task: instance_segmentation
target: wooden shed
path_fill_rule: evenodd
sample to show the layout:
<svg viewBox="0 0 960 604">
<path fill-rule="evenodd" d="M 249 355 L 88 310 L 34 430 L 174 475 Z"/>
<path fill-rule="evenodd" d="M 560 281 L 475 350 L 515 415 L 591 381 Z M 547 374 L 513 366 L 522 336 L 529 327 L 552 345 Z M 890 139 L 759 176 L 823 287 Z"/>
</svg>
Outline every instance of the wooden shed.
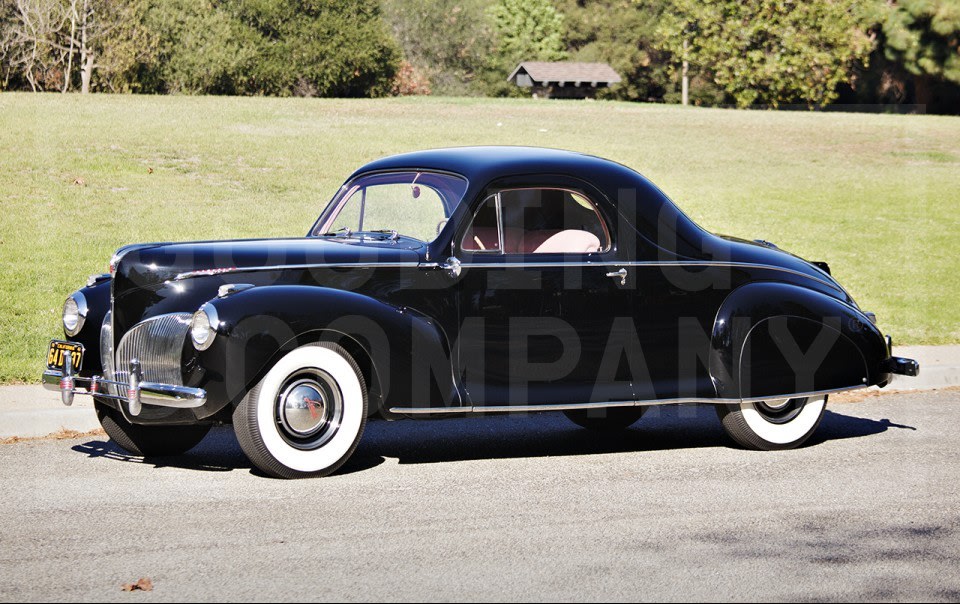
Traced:
<svg viewBox="0 0 960 604">
<path fill-rule="evenodd" d="M 531 88 L 533 96 L 549 98 L 593 98 L 598 89 L 608 87 L 621 81 L 621 77 L 607 63 L 557 62 L 547 62 L 527 61 L 519 64 L 509 77 L 509 81 L 520 87 Z"/>
</svg>

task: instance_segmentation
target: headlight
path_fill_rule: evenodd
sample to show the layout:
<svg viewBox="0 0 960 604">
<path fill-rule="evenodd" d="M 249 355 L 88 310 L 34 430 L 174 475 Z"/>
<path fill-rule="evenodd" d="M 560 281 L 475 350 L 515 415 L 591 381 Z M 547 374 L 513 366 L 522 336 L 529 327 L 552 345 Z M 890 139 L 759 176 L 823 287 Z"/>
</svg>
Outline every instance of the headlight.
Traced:
<svg viewBox="0 0 960 604">
<path fill-rule="evenodd" d="M 62 320 L 65 333 L 68 337 L 72 337 L 78 334 L 83 327 L 88 310 L 86 299 L 82 293 L 78 291 L 70 295 L 65 301 L 63 307 Z"/>
<path fill-rule="evenodd" d="M 194 315 L 192 321 L 190 331 L 192 341 L 196 349 L 202 351 L 209 348 L 214 340 L 219 326 L 219 322 L 216 310 L 211 304 L 207 303 L 202 306 Z"/>
</svg>

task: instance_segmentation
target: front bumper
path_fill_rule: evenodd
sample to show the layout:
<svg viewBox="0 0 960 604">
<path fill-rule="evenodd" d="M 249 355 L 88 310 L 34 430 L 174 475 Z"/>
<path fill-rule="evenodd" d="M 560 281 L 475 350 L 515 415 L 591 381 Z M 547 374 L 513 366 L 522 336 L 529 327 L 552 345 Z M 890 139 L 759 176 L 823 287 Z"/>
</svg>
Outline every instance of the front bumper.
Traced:
<svg viewBox="0 0 960 604">
<path fill-rule="evenodd" d="M 130 363 L 129 382 L 112 381 L 101 376 L 81 377 L 74 374 L 68 352 L 63 371 L 48 368 L 43 372 L 42 383 L 46 389 L 60 392 L 62 402 L 67 406 L 71 405 L 76 394 L 90 395 L 127 403 L 127 410 L 132 417 L 139 415 L 144 404 L 170 408 L 189 409 L 201 407 L 206 404 L 207 396 L 205 389 L 159 383 L 142 381 L 140 363 L 135 360 Z M 77 385 L 84 386 L 85 390 L 78 389 Z"/>
</svg>

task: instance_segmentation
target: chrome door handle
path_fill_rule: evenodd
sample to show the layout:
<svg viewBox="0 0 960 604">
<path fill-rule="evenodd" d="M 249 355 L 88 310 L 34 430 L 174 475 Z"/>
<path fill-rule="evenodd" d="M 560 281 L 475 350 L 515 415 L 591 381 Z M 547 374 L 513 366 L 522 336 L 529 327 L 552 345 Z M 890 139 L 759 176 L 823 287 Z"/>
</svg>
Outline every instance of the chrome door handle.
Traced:
<svg viewBox="0 0 960 604">
<path fill-rule="evenodd" d="M 462 271 L 462 263 L 455 257 L 449 257 L 445 262 L 438 264 L 438 268 L 445 271 L 452 278 L 458 278 Z"/>
<path fill-rule="evenodd" d="M 618 271 L 606 273 L 606 276 L 612 278 L 620 278 L 620 285 L 625 287 L 628 271 L 624 268 L 620 268 Z"/>
</svg>

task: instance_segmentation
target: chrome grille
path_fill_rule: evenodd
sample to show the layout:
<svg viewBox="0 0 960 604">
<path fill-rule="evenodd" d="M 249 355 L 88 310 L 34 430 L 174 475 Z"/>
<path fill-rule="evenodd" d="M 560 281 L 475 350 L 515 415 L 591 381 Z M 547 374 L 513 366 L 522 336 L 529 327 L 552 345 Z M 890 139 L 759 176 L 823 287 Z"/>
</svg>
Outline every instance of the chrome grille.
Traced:
<svg viewBox="0 0 960 604">
<path fill-rule="evenodd" d="M 129 364 L 132 359 L 140 360 L 143 381 L 174 385 L 183 385 L 181 372 L 182 352 L 193 315 L 186 313 L 172 313 L 151 318 L 139 323 L 129 330 L 121 339 L 115 356 L 116 364 L 112 372 L 114 381 L 128 382 Z"/>
</svg>

